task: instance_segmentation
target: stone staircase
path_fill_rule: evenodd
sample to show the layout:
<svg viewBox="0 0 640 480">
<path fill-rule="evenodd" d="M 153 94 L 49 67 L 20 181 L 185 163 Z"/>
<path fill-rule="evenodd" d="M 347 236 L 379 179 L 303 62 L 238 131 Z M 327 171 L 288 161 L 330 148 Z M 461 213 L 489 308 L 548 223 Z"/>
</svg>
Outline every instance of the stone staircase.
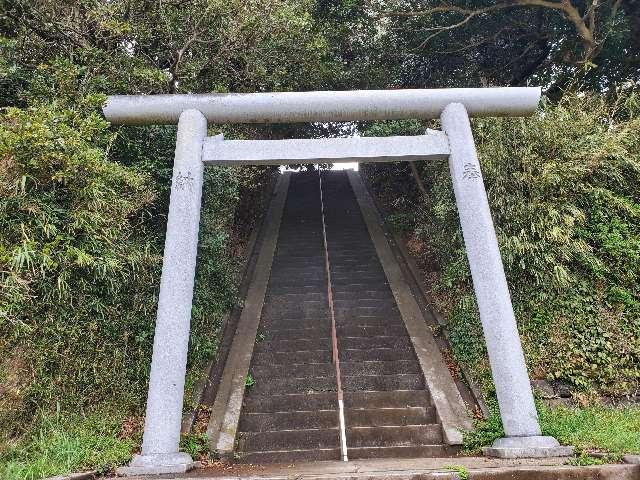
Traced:
<svg viewBox="0 0 640 480">
<path fill-rule="evenodd" d="M 319 460 L 336 460 L 341 458 L 335 366 L 332 361 L 331 320 L 328 300 L 318 172 L 304 172 L 292 175 L 250 369 L 251 380 L 246 390 L 238 428 L 236 455 L 241 461 L 251 463 L 282 463 Z M 370 237 L 346 172 L 322 172 L 323 198 L 345 411 L 346 439 L 349 458 L 442 457 L 452 452 L 444 443 L 442 431 L 412 344 Z"/>
</svg>

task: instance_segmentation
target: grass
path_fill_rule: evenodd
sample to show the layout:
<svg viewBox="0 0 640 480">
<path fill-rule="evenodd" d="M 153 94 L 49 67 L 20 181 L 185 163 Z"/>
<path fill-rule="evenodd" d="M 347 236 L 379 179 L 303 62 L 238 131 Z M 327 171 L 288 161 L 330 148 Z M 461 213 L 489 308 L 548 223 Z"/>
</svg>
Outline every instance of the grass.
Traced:
<svg viewBox="0 0 640 480">
<path fill-rule="evenodd" d="M 63 416 L 59 414 L 52 416 L 39 416 L 29 434 L 22 437 L 19 443 L 6 446 L 0 452 L 0 477 L 4 480 L 32 480 L 90 469 L 106 472 L 115 466 L 126 463 L 131 457 L 132 450 L 136 442 L 134 438 L 121 438 L 120 433 L 122 420 L 121 416 L 101 412 L 88 415 Z"/>
<path fill-rule="evenodd" d="M 580 451 L 598 450 L 619 456 L 626 453 L 640 453 L 640 407 L 614 407 L 595 406 L 583 408 L 553 408 L 543 407 L 539 408 L 539 412 L 542 429 L 544 434 L 553 436 L 559 440 L 562 444 L 573 445 Z"/>
<path fill-rule="evenodd" d="M 607 460 L 614 461 L 628 453 L 640 453 L 640 407 L 626 407 L 592 406 L 581 408 L 558 407 L 552 408 L 538 404 L 538 413 L 543 434 L 552 436 L 559 440 L 561 444 L 575 446 L 581 464 L 588 460 L 588 453 L 596 451 L 610 454 Z M 504 435 L 497 407 L 492 405 L 490 418 L 477 423 L 474 431 L 465 435 L 463 451 L 467 454 L 478 454 L 483 446 L 490 445 L 495 439 Z"/>
</svg>

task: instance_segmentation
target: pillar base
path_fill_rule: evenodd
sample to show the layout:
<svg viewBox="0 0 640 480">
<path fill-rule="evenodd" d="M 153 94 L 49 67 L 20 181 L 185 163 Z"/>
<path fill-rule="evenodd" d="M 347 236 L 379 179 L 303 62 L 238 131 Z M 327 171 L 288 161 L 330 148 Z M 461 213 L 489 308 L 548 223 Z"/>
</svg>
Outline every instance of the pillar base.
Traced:
<svg viewBox="0 0 640 480">
<path fill-rule="evenodd" d="M 196 462 L 187 453 L 179 452 L 174 453 L 139 455 L 135 455 L 128 466 L 120 467 L 116 469 L 116 474 L 125 476 L 142 475 L 167 474 L 184 473 L 190 470 L 196 466 Z"/>
<path fill-rule="evenodd" d="M 506 437 L 495 440 L 492 446 L 483 448 L 483 454 L 487 456 L 501 458 L 538 458 L 561 457 L 573 456 L 574 452 L 574 448 L 570 446 L 561 446 L 555 438 L 548 436 L 528 436 L 526 437 Z"/>
</svg>

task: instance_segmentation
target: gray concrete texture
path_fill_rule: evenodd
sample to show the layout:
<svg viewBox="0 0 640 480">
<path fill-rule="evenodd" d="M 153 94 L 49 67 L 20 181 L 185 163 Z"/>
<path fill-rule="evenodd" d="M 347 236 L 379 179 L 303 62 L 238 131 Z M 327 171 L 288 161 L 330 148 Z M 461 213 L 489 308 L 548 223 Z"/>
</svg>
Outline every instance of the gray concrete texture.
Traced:
<svg viewBox="0 0 640 480">
<path fill-rule="evenodd" d="M 180 435 L 191 313 L 196 261 L 203 178 L 202 145 L 207 133 L 207 120 L 199 111 L 189 110 L 181 114 L 178 129 L 168 218 L 151 368 L 142 448 L 141 455 L 135 456 L 130 465 L 119 470 L 121 474 L 169 473 L 184 472 L 193 466 L 190 455 L 178 453 Z"/>
<path fill-rule="evenodd" d="M 566 455 L 570 450 L 559 448 L 558 442 L 551 437 L 542 437 L 507 283 L 467 112 L 461 103 L 447 105 L 441 116 L 443 130 L 448 135 L 450 146 L 449 164 L 458 211 L 488 353 L 503 425 L 507 437 L 526 437 L 517 439 L 499 439 L 484 453 L 496 456 L 547 456 Z"/>
<path fill-rule="evenodd" d="M 449 149 L 447 138 L 443 132 L 432 131 L 425 135 L 388 137 L 363 137 L 273 140 L 228 140 L 224 142 L 204 142 L 203 160 L 204 164 L 231 165 L 280 165 L 308 163 L 375 162 L 444 160 L 448 157 Z"/>
<path fill-rule="evenodd" d="M 471 116 L 522 116 L 532 114 L 537 107 L 541 93 L 540 87 L 497 87 L 492 88 L 405 89 L 395 90 L 317 91 L 307 92 L 275 92 L 236 94 L 162 95 L 135 95 L 109 96 L 102 110 L 108 121 L 118 124 L 175 124 L 183 111 L 190 109 L 201 111 L 210 123 L 258 123 L 355 121 L 416 118 L 437 118 L 448 104 L 458 102 L 463 104 Z"/>
</svg>

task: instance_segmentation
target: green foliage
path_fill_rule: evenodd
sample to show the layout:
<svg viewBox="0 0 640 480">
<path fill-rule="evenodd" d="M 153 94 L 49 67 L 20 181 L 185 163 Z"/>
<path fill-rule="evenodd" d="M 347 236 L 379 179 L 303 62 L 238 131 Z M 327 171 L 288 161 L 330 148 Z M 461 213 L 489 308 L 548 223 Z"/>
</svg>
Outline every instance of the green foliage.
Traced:
<svg viewBox="0 0 640 480">
<path fill-rule="evenodd" d="M 551 408 L 539 405 L 538 410 L 543 434 L 553 436 L 559 440 L 562 444 L 573 445 L 585 456 L 595 450 L 609 453 L 609 461 L 618 459 L 624 453 L 640 453 L 640 408 L 636 406 L 630 407 L 613 407 L 597 406 L 581 408 Z"/>
<path fill-rule="evenodd" d="M 605 98 L 594 96 L 567 96 L 559 105 L 549 105 L 539 114 L 527 119 L 481 119 L 473 124 L 493 217 L 528 363 L 534 377 L 570 381 L 577 389 L 621 396 L 635 391 L 640 381 L 640 219 L 640 107 L 637 93 L 625 92 L 608 104 Z M 410 226 L 411 241 L 423 245 L 423 262 L 440 271 L 434 287 L 439 306 L 448 317 L 450 333 L 456 359 L 469 365 L 482 381 L 489 377 L 488 365 L 447 165 L 443 163 L 422 164 L 421 174 L 430 194 L 420 199 L 407 176 L 400 177 L 396 167 L 374 166 L 364 168 L 374 189 L 380 194 L 395 215 L 414 218 L 403 223 Z"/>
<path fill-rule="evenodd" d="M 457 473 L 460 480 L 467 480 L 469 479 L 469 475 L 468 471 L 465 466 L 455 465 L 445 465 L 443 468 L 446 470 L 451 471 Z"/>
<path fill-rule="evenodd" d="M 142 394 L 140 379 L 146 377 L 146 363 L 132 362 L 149 354 L 155 280 L 160 262 L 159 251 L 145 236 L 144 218 L 154 200 L 154 185 L 146 174 L 107 160 L 106 153 L 110 139 L 106 122 L 94 113 L 85 114 L 54 103 L 47 106 L 5 110 L 0 119 L 0 156 L 3 160 L 0 181 L 0 263 L 3 294 L 0 298 L 0 349 L 3 353 L 2 380 L 13 387 L 3 399 L 0 411 L 6 426 L 17 412 L 33 414 L 38 406 L 55 403 L 60 397 L 70 404 L 90 404 L 115 393 L 114 374 L 122 391 L 134 396 Z"/>
<path fill-rule="evenodd" d="M 21 444 L 8 449 L 0 455 L 0 477 L 6 480 L 33 480 L 58 474 L 70 473 L 89 468 L 104 472 L 129 460 L 134 440 L 120 437 L 120 416 L 111 411 L 97 413 L 87 416 L 64 414 L 57 413 L 51 416 L 44 416 L 38 419 L 38 427 L 27 434 Z"/>
<path fill-rule="evenodd" d="M 196 459 L 207 453 L 209 451 L 208 440 L 206 433 L 200 434 L 190 434 L 181 436 L 180 445 L 180 451 L 187 453 L 193 458 Z"/>
<path fill-rule="evenodd" d="M 616 461 L 624 454 L 640 452 L 640 407 L 593 406 L 580 408 L 557 407 L 551 408 L 537 401 L 538 414 L 543 435 L 554 436 L 562 445 L 575 445 L 578 455 L 572 462 L 579 465 L 598 464 L 603 463 L 603 458 L 594 458 L 589 454 L 596 451 L 604 455 L 604 460 L 609 462 Z M 503 437 L 504 433 L 496 401 L 490 403 L 490 416 L 485 420 L 475 421 L 474 430 L 464 435 L 464 453 L 472 455 L 481 453 L 481 447 L 490 445 L 498 438 Z"/>
</svg>

